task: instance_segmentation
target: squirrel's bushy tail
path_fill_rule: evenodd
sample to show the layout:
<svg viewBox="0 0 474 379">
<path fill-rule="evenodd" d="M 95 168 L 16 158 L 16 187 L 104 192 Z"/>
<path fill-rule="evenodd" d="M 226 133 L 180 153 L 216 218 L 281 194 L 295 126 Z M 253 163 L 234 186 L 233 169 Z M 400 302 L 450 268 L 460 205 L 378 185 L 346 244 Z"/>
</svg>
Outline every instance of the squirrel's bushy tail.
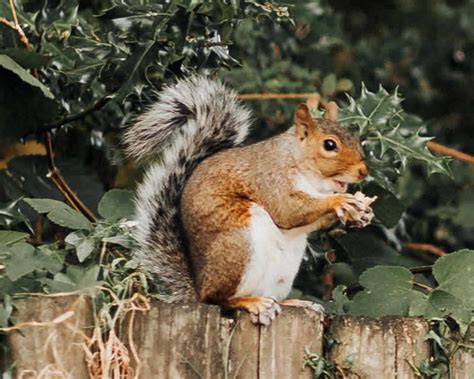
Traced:
<svg viewBox="0 0 474 379">
<path fill-rule="evenodd" d="M 139 255 L 144 269 L 153 279 L 157 279 L 171 291 L 171 301 L 183 301 L 196 300 L 197 296 L 191 268 L 185 248 L 179 213 L 180 198 L 185 182 L 199 162 L 220 150 L 239 145 L 247 136 L 250 124 L 250 112 L 242 105 L 235 92 L 228 89 L 221 83 L 204 77 L 192 77 L 164 89 L 159 95 L 158 101 L 125 132 L 124 140 L 128 157 L 142 159 L 156 154 L 160 161 L 151 165 L 146 172 L 143 182 L 139 185 L 136 202 L 137 239 L 140 245 Z"/>
</svg>

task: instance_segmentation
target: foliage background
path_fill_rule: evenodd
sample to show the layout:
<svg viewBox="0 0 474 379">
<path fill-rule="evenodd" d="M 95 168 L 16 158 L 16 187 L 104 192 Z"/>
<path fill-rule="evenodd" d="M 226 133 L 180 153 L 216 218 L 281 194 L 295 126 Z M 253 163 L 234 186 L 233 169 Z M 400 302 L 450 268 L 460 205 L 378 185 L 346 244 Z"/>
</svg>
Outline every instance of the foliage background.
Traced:
<svg viewBox="0 0 474 379">
<path fill-rule="evenodd" d="M 472 136 L 474 93 L 474 0 L 405 1 L 399 0 L 349 2 L 345 0 L 288 1 L 284 4 L 254 1 L 209 1 L 83 0 L 16 0 L 17 18 L 29 41 L 27 49 L 9 23 L 14 22 L 8 0 L 0 0 L 0 105 L 0 228 L 30 234 L 3 234 L 2 249 L 0 326 L 8 324 L 11 311 L 10 296 L 23 292 L 89 289 L 92 284 L 104 284 L 127 291 L 145 288 L 145 281 L 127 282 L 135 267 L 127 254 L 132 242 L 127 237 L 130 225 L 123 221 L 130 213 L 129 193 L 115 192 L 98 205 L 105 192 L 114 187 L 133 189 L 142 171 L 124 159 L 120 146 L 120 133 L 130 120 L 154 99 L 153 92 L 178 77 L 198 71 L 217 74 L 241 93 L 288 93 L 319 92 L 324 100 L 337 100 L 342 108 L 348 104 L 347 95 L 359 98 L 363 85 L 382 99 L 389 95 L 378 91 L 380 84 L 392 94 L 397 88 L 404 100 L 403 109 L 422 118 L 425 124 L 407 113 L 406 119 L 439 142 L 470 154 L 474 153 Z M 379 224 L 359 232 L 321 234 L 312 238 L 312 247 L 296 283 L 295 294 L 330 300 L 332 288 L 344 284 L 350 296 L 360 291 L 359 275 L 374 265 L 395 265 L 410 268 L 432 265 L 441 254 L 464 248 L 474 248 L 474 171 L 467 163 L 456 160 L 451 163 L 452 176 L 428 173 L 425 165 L 415 161 L 395 175 L 390 192 L 373 183 L 364 186 L 365 192 L 379 195 Z M 44 140 L 47 129 L 51 131 L 56 166 L 78 196 L 102 220 L 94 227 L 58 203 L 39 203 L 33 199 L 44 198 L 64 201 L 64 196 L 47 177 L 48 165 Z M 247 102 L 257 115 L 254 139 L 265 138 L 288 128 L 297 100 L 260 100 Z M 429 269 L 416 271 L 415 280 L 424 285 L 437 286 Z M 20 262 L 18 254 L 31 264 L 14 274 L 3 271 Z M 409 248 L 412 242 L 429 244 L 436 253 Z M 384 167 L 399 168 L 395 155 L 387 155 Z M 117 215 L 109 215 L 118 202 L 123 206 Z M 100 249 L 106 245 L 108 252 L 105 259 Z M 50 214 L 59 211 L 62 222 Z M 346 301 L 338 291 L 339 305 Z"/>
</svg>

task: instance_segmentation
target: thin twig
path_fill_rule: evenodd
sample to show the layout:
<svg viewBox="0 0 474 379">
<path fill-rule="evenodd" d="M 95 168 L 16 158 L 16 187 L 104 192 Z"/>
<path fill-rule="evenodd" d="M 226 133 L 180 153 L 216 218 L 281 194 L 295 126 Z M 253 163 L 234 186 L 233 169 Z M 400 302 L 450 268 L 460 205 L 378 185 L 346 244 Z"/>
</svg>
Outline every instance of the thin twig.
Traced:
<svg viewBox="0 0 474 379">
<path fill-rule="evenodd" d="M 427 145 L 431 152 L 438 154 L 444 155 L 448 155 L 459 160 L 465 161 L 466 162 L 470 164 L 474 164 L 474 156 L 461 152 L 457 150 L 440 144 L 432 141 L 428 141 Z"/>
<path fill-rule="evenodd" d="M 51 133 L 47 130 L 45 133 L 45 139 L 46 151 L 48 162 L 48 172 L 47 176 L 51 179 L 56 186 L 73 208 L 85 215 L 89 220 L 93 221 L 97 220 L 95 216 L 84 204 L 78 197 L 74 191 L 70 188 L 58 169 L 55 164 Z M 18 22 L 18 21 L 13 0 L 9 0 L 10 8 L 13 20 L 14 27 L 22 43 L 27 50 L 30 46 L 27 38 Z M 33 76 L 38 77 L 37 72 L 33 71 Z M 11 27 L 10 22 L 7 22 L 7 26 Z"/>
<path fill-rule="evenodd" d="M 105 106 L 112 98 L 113 96 L 107 95 L 96 102 L 89 107 L 75 114 L 66 116 L 63 118 L 56 120 L 41 127 L 34 132 L 43 132 L 50 131 L 54 129 L 62 126 L 65 124 L 84 118 L 85 116 L 98 110 Z"/>
<path fill-rule="evenodd" d="M 239 95 L 240 99 L 249 100 L 255 100 L 276 99 L 305 99 L 314 97 L 317 94 L 313 93 L 263 93 L 261 94 L 245 94 Z"/>
<path fill-rule="evenodd" d="M 447 255 L 447 253 L 443 250 L 442 249 L 431 244 L 425 243 L 404 243 L 403 246 L 404 247 L 411 250 L 414 250 L 427 252 L 439 257 L 441 257 Z"/>
<path fill-rule="evenodd" d="M 432 292 L 433 290 L 433 288 L 427 285 L 417 282 L 415 282 L 414 280 L 413 285 L 423 289 L 427 291 L 428 292 Z"/>
<path fill-rule="evenodd" d="M 86 216 L 89 220 L 95 222 L 96 218 L 95 216 L 89 209 L 79 198 L 75 192 L 71 189 L 63 177 L 58 169 L 55 164 L 54 155 L 52 145 L 52 141 L 51 132 L 45 132 L 45 143 L 46 151 L 48 162 L 48 172 L 47 177 L 51 179 L 56 186 L 70 204 L 75 209 Z"/>
<path fill-rule="evenodd" d="M 17 33 L 20 41 L 25 48 L 29 49 L 29 42 L 25 34 L 19 24 L 13 0 L 9 0 L 9 3 L 12 16 L 13 20 L 14 29 Z M 9 26 L 11 25 L 6 24 Z"/>
<path fill-rule="evenodd" d="M 260 94 L 245 94 L 238 96 L 242 99 L 247 100 L 256 100 L 279 99 L 307 99 L 309 102 L 309 104 L 318 103 L 319 95 L 316 93 L 262 93 Z M 474 164 L 474 156 L 457 150 L 432 141 L 427 142 L 427 146 L 431 152 L 436 154 L 447 155 L 459 160 L 464 161 L 470 164 Z"/>
<path fill-rule="evenodd" d="M 431 272 L 433 270 L 433 266 L 420 266 L 416 267 L 413 267 L 409 269 L 411 273 L 416 273 Z"/>
</svg>

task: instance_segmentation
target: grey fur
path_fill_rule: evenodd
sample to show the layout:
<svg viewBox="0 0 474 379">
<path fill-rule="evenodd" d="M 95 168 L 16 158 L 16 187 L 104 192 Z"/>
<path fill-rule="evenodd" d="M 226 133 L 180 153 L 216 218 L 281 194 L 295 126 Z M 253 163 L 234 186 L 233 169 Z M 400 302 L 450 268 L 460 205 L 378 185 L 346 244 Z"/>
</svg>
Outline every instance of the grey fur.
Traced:
<svg viewBox="0 0 474 379">
<path fill-rule="evenodd" d="M 201 76 L 179 81 L 176 85 L 165 88 L 159 95 L 158 101 L 125 132 L 124 139 L 128 156 L 140 160 L 161 152 L 161 160 L 150 165 L 146 171 L 145 178 L 138 188 L 136 202 L 137 239 L 141 247 L 137 253 L 144 269 L 152 279 L 161 281 L 171 292 L 171 301 L 196 301 L 197 297 L 190 265 L 184 242 L 179 213 L 179 201 L 185 182 L 199 162 L 220 150 L 239 145 L 247 136 L 250 125 L 250 113 L 241 103 L 236 93 L 228 89 L 222 83 Z"/>
</svg>

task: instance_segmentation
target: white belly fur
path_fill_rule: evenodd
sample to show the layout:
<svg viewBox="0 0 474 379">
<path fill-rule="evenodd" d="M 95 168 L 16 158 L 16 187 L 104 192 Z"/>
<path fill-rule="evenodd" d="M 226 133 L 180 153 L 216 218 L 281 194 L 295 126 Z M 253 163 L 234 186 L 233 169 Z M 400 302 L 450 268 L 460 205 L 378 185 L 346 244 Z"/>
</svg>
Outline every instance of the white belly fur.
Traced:
<svg viewBox="0 0 474 379">
<path fill-rule="evenodd" d="M 268 213 L 261 207 L 255 204 L 251 207 L 251 219 L 248 233 L 252 249 L 252 254 L 248 265 L 238 289 L 236 296 L 256 296 L 273 297 L 278 300 L 282 300 L 287 297 L 292 287 L 293 282 L 298 270 L 306 248 L 307 234 L 311 228 L 300 228 L 287 231 L 281 230 L 276 226 Z"/>
</svg>

